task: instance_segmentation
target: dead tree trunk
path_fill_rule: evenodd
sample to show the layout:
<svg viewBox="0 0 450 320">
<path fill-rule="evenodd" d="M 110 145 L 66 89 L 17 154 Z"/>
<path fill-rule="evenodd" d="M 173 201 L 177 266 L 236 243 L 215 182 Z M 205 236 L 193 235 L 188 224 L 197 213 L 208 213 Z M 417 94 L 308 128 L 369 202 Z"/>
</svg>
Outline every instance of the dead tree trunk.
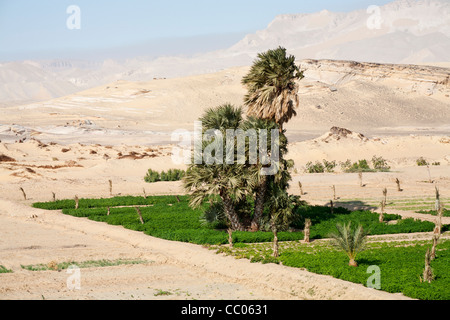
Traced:
<svg viewBox="0 0 450 320">
<path fill-rule="evenodd" d="M 112 180 L 109 180 L 109 186 L 110 196 L 114 195 L 113 194 L 113 187 Z"/>
<path fill-rule="evenodd" d="M 381 212 L 379 218 L 379 222 L 382 223 L 384 222 L 385 206 L 386 206 L 385 201 L 382 201 L 381 204 Z"/>
<path fill-rule="evenodd" d="M 110 207 L 108 207 L 107 210 L 107 216 L 110 216 Z"/>
<path fill-rule="evenodd" d="M 53 191 L 52 194 L 53 202 L 56 202 L 56 195 Z"/>
<path fill-rule="evenodd" d="M 364 173 L 360 172 L 358 174 L 359 177 L 360 187 L 364 187 L 363 182 L 363 174 Z"/>
<path fill-rule="evenodd" d="M 401 183 L 399 179 L 397 178 L 396 177 L 396 182 L 398 190 L 398 192 L 402 192 L 403 190 L 401 187 Z"/>
<path fill-rule="evenodd" d="M 147 198 L 146 192 L 144 187 L 143 189 L 144 199 L 148 199 Z"/>
<path fill-rule="evenodd" d="M 78 210 L 79 208 L 79 199 L 77 195 L 76 195 L 74 199 L 75 201 L 75 209 Z"/>
<path fill-rule="evenodd" d="M 298 182 L 299 187 L 300 191 L 300 195 L 303 196 L 304 194 L 303 187 L 301 182 Z"/>
<path fill-rule="evenodd" d="M 310 219 L 306 219 L 305 221 L 304 238 L 305 243 L 310 243 L 310 229 L 312 225 L 311 221 Z"/>
<path fill-rule="evenodd" d="M 335 200 L 337 200 L 336 195 L 336 189 L 335 185 L 332 186 L 333 192 L 333 200 L 337 201 Z"/>
<path fill-rule="evenodd" d="M 233 247 L 233 241 L 232 234 L 233 236 L 233 231 L 230 227 L 228 230 L 228 240 L 230 247 Z"/>
<path fill-rule="evenodd" d="M 433 271 L 431 267 L 431 253 L 429 248 L 425 256 L 425 268 L 423 273 L 423 277 L 422 281 L 425 282 L 431 283 L 434 280 Z"/>
<path fill-rule="evenodd" d="M 433 244 L 431 252 L 431 255 L 430 258 L 432 262 L 435 258 L 436 260 L 436 252 L 439 239 L 439 236 L 435 235 L 433 237 Z"/>
<path fill-rule="evenodd" d="M 23 188 L 21 186 L 20 189 L 23 195 L 25 201 L 26 199 L 27 201 L 27 197 L 25 192 Z"/>
<path fill-rule="evenodd" d="M 274 236 L 273 245 L 273 257 L 277 258 L 278 256 L 279 258 L 279 246 L 278 233 L 278 229 L 276 225 L 275 221 L 272 220 L 271 225 L 272 231 Z"/>
<path fill-rule="evenodd" d="M 144 223 L 143 217 L 141 211 L 139 207 L 135 207 L 135 209 L 137 213 L 139 216 L 140 221 L 143 226 Z"/>
</svg>

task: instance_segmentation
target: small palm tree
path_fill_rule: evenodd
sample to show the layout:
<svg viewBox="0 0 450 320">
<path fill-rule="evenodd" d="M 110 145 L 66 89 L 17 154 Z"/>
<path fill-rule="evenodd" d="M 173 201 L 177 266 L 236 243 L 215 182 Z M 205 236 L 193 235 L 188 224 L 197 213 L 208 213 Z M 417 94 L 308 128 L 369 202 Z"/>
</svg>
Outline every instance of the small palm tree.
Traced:
<svg viewBox="0 0 450 320">
<path fill-rule="evenodd" d="M 356 260 L 357 255 L 364 250 L 367 237 L 367 233 L 362 229 L 364 228 L 360 225 L 353 230 L 351 226 L 351 221 L 347 224 L 339 224 L 336 226 L 337 230 L 337 233 L 333 233 L 329 236 L 333 239 L 333 244 L 339 248 L 345 251 L 348 256 L 350 260 L 349 265 L 353 267 L 358 267 Z"/>
<path fill-rule="evenodd" d="M 237 203 L 243 201 L 250 191 L 254 189 L 256 185 L 257 175 L 249 169 L 246 165 L 242 165 L 235 162 L 234 164 L 191 164 L 183 180 L 185 189 L 191 196 L 190 203 L 191 207 L 197 208 L 201 206 L 206 199 L 216 195 L 220 196 L 223 203 L 225 216 L 232 230 L 244 231 L 245 227 L 239 218 L 238 212 L 236 210 Z M 230 105 L 224 105 L 213 109 L 209 109 L 201 119 L 204 130 L 218 130 L 222 132 L 223 140 L 226 136 L 226 130 L 231 129 L 235 130 L 239 128 L 242 120 L 242 112 L 240 108 L 236 108 Z M 225 141 L 214 141 L 219 145 L 225 145 Z M 203 142 L 203 150 L 208 146 L 207 142 Z"/>
</svg>

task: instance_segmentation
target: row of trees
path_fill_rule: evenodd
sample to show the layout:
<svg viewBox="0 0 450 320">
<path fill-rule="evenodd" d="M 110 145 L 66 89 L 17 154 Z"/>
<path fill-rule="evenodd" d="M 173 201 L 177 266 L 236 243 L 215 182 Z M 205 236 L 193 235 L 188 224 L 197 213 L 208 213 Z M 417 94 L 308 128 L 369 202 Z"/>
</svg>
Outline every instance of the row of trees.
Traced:
<svg viewBox="0 0 450 320">
<path fill-rule="evenodd" d="M 303 78 L 303 74 L 295 63 L 295 57 L 287 54 L 285 48 L 279 48 L 259 54 L 249 72 L 242 80 L 243 85 L 247 88 L 248 92 L 244 99 L 247 117 L 244 119 L 244 109 L 228 104 L 207 110 L 201 119 L 205 133 L 209 130 L 218 130 L 222 134 L 215 137 L 214 141 L 203 142 L 203 151 L 212 144 L 225 145 L 225 141 L 216 141 L 226 136 L 226 130 L 253 130 L 260 132 L 259 130 L 279 130 L 279 144 L 273 144 L 268 135 L 267 148 L 269 154 L 279 152 L 278 172 L 273 175 L 264 175 L 261 170 L 266 166 L 259 159 L 256 164 L 249 161 L 249 140 L 245 145 L 245 163 L 236 161 L 238 157 L 236 146 L 234 150 L 235 160 L 233 164 L 190 164 L 183 182 L 185 189 L 191 196 L 191 206 L 200 207 L 209 198 L 212 207 L 219 198 L 222 203 L 224 214 L 231 230 L 236 231 L 257 231 L 268 223 L 276 235 L 279 226 L 287 225 L 297 198 L 289 195 L 287 191 L 291 177 L 289 171 L 293 166 L 293 161 L 285 159 L 288 143 L 283 125 L 296 115 L 296 109 L 299 104 L 297 81 Z M 275 145 L 278 150 L 271 150 Z"/>
</svg>

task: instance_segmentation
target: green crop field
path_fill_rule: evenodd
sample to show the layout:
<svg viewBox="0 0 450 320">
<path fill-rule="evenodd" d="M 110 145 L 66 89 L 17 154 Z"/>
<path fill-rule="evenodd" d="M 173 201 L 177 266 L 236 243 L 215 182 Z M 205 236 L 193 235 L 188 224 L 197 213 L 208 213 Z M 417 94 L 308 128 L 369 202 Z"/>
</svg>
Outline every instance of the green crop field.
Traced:
<svg viewBox="0 0 450 320">
<path fill-rule="evenodd" d="M 151 236 L 169 240 L 199 244 L 228 244 L 228 235 L 226 230 L 216 230 L 213 226 L 202 223 L 201 219 L 207 204 L 202 208 L 195 210 L 189 207 L 189 198 L 185 196 L 160 196 L 156 197 L 118 197 L 106 199 L 79 199 L 79 209 L 75 209 L 75 200 L 65 200 L 43 203 L 35 203 L 33 207 L 51 210 L 61 210 L 64 214 L 110 224 L 145 233 Z M 304 236 L 299 230 L 303 230 L 305 218 L 312 219 L 311 238 L 316 239 L 326 238 L 338 222 L 344 222 L 351 221 L 356 224 L 361 223 L 368 232 L 373 235 L 421 232 L 429 232 L 434 230 L 434 224 L 429 222 L 416 221 L 412 219 L 403 219 L 399 216 L 393 215 L 385 215 L 386 221 L 398 220 L 396 224 L 382 223 L 378 222 L 378 214 L 367 211 L 351 211 L 337 207 L 332 215 L 329 208 L 325 207 L 304 205 L 295 209 L 295 217 L 290 231 L 280 232 L 279 237 L 280 241 L 288 241 L 303 240 Z M 233 240 L 237 243 L 248 243 L 269 242 L 273 240 L 273 234 L 269 232 L 233 232 Z M 139 206 L 145 223 L 141 224 L 134 206 Z M 106 215 L 109 206 L 111 215 Z"/>
<path fill-rule="evenodd" d="M 436 279 L 431 283 L 423 283 L 419 280 L 423 273 L 425 252 L 431 247 L 431 241 L 386 242 L 387 243 L 373 242 L 368 244 L 367 249 L 360 254 L 357 259 L 359 266 L 355 268 L 348 265 L 348 258 L 345 253 L 337 250 L 326 241 L 322 240 L 309 244 L 297 242 L 283 243 L 280 247 L 280 258 L 273 258 L 271 244 L 240 244 L 232 248 L 221 246 L 212 246 L 212 250 L 234 256 L 238 259 L 248 259 L 253 262 L 272 263 L 282 264 L 291 267 L 305 269 L 311 272 L 330 276 L 366 286 L 371 274 L 366 272 L 370 266 L 376 266 L 380 268 L 381 290 L 393 293 L 401 293 L 412 298 L 424 300 L 450 300 L 450 240 L 442 240 L 437 247 L 437 257 L 431 264 Z"/>
<path fill-rule="evenodd" d="M 330 246 L 325 239 L 335 230 L 336 224 L 350 221 L 354 224 L 361 224 L 370 235 L 377 235 L 422 232 L 430 232 L 434 230 L 434 223 L 410 219 L 402 219 L 401 216 L 386 214 L 384 222 L 379 222 L 379 215 L 369 211 L 352 211 L 342 208 L 335 208 L 332 214 L 329 207 L 303 205 L 294 209 L 295 214 L 289 231 L 279 232 L 281 257 L 272 258 L 272 248 L 269 242 L 273 241 L 273 234 L 269 232 L 233 232 L 234 249 L 223 245 L 228 243 L 227 230 L 215 229 L 215 225 L 207 224 L 202 218 L 208 203 L 196 211 L 189 206 L 189 197 L 183 196 L 133 197 L 129 196 L 106 199 L 79 199 L 79 209 L 75 209 L 75 200 L 66 200 L 44 203 L 35 203 L 33 207 L 51 210 L 61 210 L 64 214 L 123 227 L 167 240 L 185 242 L 209 246 L 219 252 L 231 254 L 239 258 L 247 258 L 253 262 L 278 263 L 297 268 L 303 268 L 315 273 L 328 275 L 348 281 L 365 284 L 368 277 L 366 271 L 369 266 L 376 265 L 382 269 L 382 290 L 390 292 L 401 292 L 410 297 L 421 299 L 449 299 L 450 277 L 448 273 L 450 258 L 450 241 L 442 241 L 438 248 L 438 258 L 432 263 L 437 279 L 431 284 L 421 283 L 419 278 L 423 270 L 425 253 L 431 242 L 385 243 L 370 243 L 369 248 L 358 256 L 358 268 L 349 267 L 346 255 Z M 316 239 L 311 246 L 300 243 L 304 236 L 303 231 L 305 219 L 312 219 L 311 239 Z M 140 207 L 144 223 L 143 225 L 134 206 Z M 28 266 L 38 269 L 43 266 Z M 449 230 L 448 226 L 444 226 L 444 230 Z"/>
</svg>

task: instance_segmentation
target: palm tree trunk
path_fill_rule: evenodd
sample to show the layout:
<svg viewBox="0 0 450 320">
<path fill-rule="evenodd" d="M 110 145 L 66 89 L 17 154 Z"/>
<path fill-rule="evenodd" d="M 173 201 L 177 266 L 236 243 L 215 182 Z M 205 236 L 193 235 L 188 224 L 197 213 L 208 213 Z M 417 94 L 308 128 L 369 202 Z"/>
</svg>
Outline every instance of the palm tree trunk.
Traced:
<svg viewBox="0 0 450 320">
<path fill-rule="evenodd" d="M 261 180 L 259 185 L 256 191 L 255 207 L 255 211 L 253 219 L 251 225 L 251 230 L 254 232 L 259 231 L 260 227 L 260 222 L 263 215 L 264 206 L 267 187 L 267 177 L 265 176 L 261 176 Z"/>
<path fill-rule="evenodd" d="M 240 221 L 238 216 L 235 210 L 232 199 L 225 193 L 227 192 L 223 192 L 221 193 L 221 197 L 222 199 L 224 204 L 225 214 L 230 224 L 232 230 L 235 231 L 245 231 L 245 229 L 243 225 Z"/>
<path fill-rule="evenodd" d="M 349 266 L 354 267 L 358 267 L 358 266 L 357 262 L 353 259 L 350 259 Z"/>
<path fill-rule="evenodd" d="M 271 222 L 272 231 L 274 235 L 273 248 L 273 256 L 275 257 L 279 257 L 279 251 L 278 234 L 278 230 L 276 225 L 274 221 Z"/>
</svg>

